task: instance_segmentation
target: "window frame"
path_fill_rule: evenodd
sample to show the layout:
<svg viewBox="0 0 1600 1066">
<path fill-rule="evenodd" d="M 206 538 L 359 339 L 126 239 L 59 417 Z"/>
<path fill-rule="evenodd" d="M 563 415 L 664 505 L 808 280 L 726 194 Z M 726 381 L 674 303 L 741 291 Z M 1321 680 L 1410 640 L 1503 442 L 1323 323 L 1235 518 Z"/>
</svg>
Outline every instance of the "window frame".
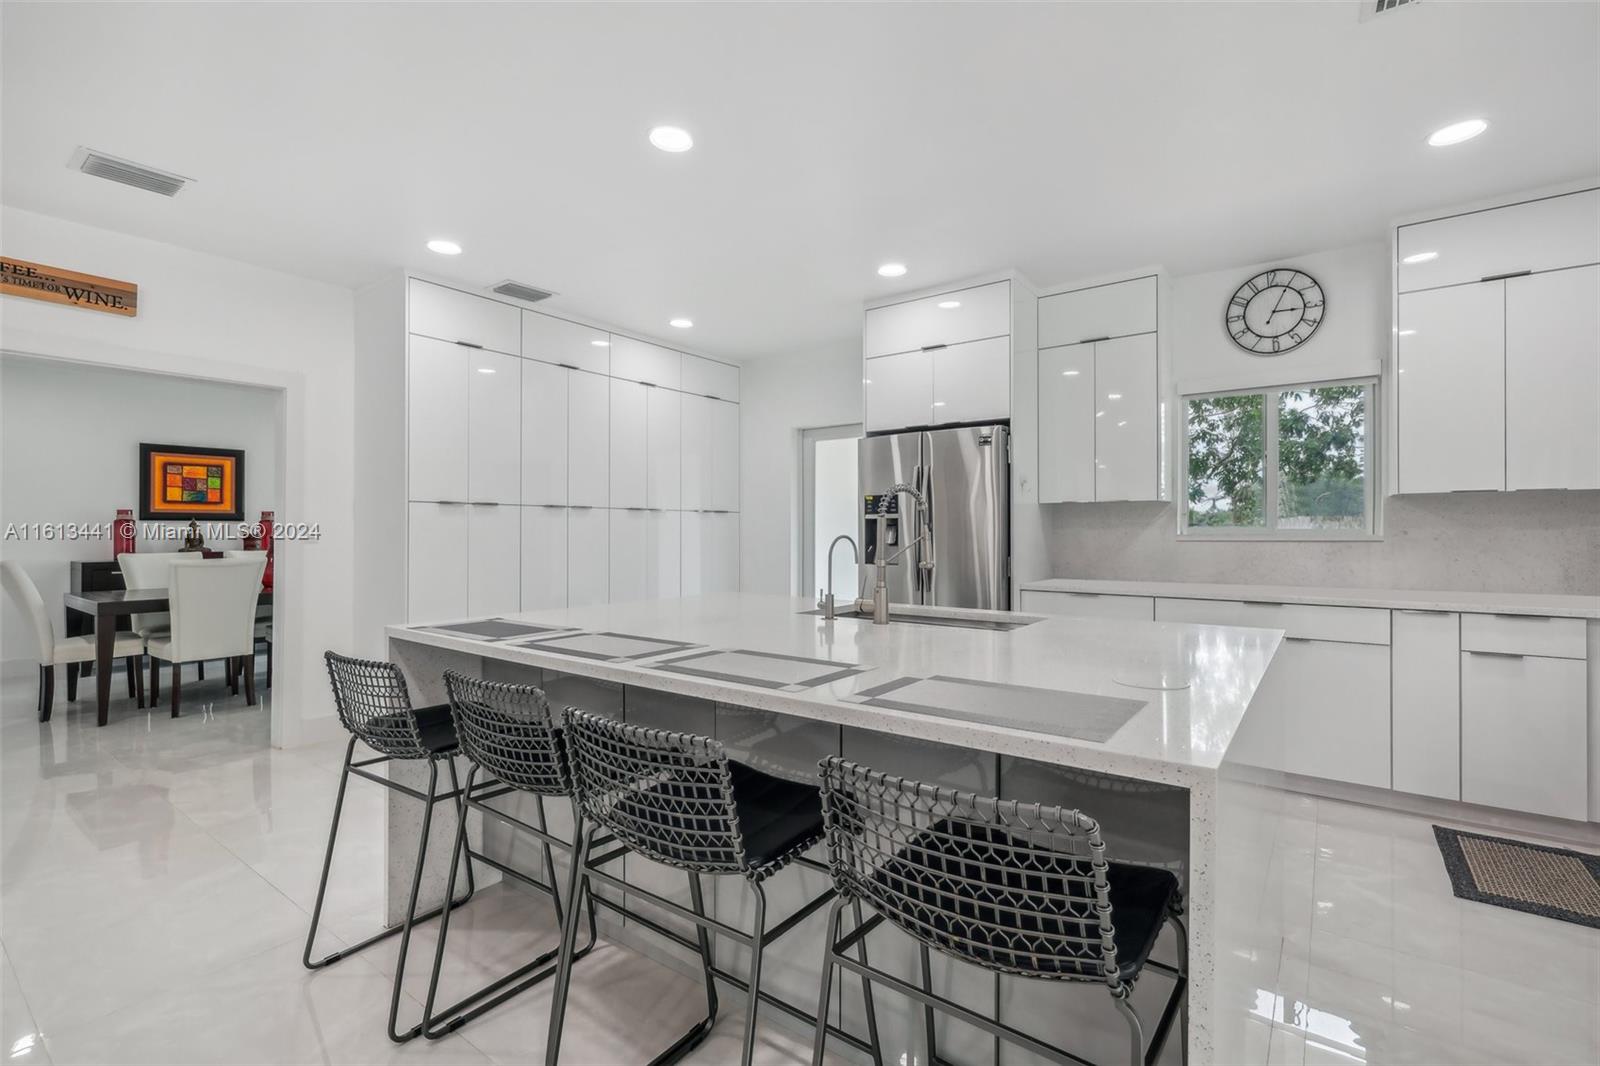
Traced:
<svg viewBox="0 0 1600 1066">
<path fill-rule="evenodd" d="M 1182 541 L 1379 541 L 1383 539 L 1378 481 L 1382 467 L 1380 433 L 1380 379 L 1372 375 L 1241 388 L 1211 390 L 1182 394 L 1179 398 L 1180 422 L 1177 464 L 1182 494 L 1177 498 L 1177 538 Z M 1284 529 L 1278 526 L 1279 480 L 1279 409 L 1282 393 L 1337 386 L 1362 386 L 1365 391 L 1365 468 L 1363 481 L 1366 528 L 1362 530 L 1311 529 L 1302 530 Z M 1190 526 L 1189 521 L 1189 405 L 1192 400 L 1231 396 L 1262 396 L 1264 460 L 1263 514 L 1267 523 L 1260 527 Z"/>
</svg>

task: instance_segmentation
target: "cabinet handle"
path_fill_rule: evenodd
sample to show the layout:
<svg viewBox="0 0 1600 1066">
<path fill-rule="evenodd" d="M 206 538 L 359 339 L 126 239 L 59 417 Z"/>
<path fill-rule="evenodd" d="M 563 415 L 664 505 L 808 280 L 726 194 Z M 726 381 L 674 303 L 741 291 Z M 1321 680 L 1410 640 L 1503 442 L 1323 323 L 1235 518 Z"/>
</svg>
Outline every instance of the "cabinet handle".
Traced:
<svg viewBox="0 0 1600 1066">
<path fill-rule="evenodd" d="M 1487 282 L 1501 280 L 1530 275 L 1533 271 L 1530 269 L 1522 269 L 1524 270 L 1513 271 L 1481 277 L 1479 282 Z"/>
<path fill-rule="evenodd" d="M 1467 654 L 1478 656 L 1502 658 L 1522 660 L 1525 656 L 1523 654 L 1493 651 L 1472 650 L 1468 649 Z"/>
<path fill-rule="evenodd" d="M 1101 336 L 1086 338 L 1078 342 L 1079 344 L 1093 343 L 1097 343 L 1111 340 L 1110 334 L 1105 336 Z"/>
<path fill-rule="evenodd" d="M 1245 606 L 1254 607 L 1261 607 L 1278 608 L 1283 606 L 1282 602 L 1260 601 L 1247 601 L 1242 601 Z"/>
<path fill-rule="evenodd" d="M 1553 621 L 1554 619 L 1548 616 L 1528 615 L 1504 613 L 1496 613 L 1491 616 L 1496 618 L 1517 621 Z"/>
<path fill-rule="evenodd" d="M 653 388 L 657 387 L 656 383 L 648 381 L 640 381 L 638 383 L 645 387 L 649 388 Z"/>
<path fill-rule="evenodd" d="M 497 501 L 471 501 L 472 506 L 485 506 L 494 507 L 501 506 L 501 503 Z"/>
<path fill-rule="evenodd" d="M 579 370 L 580 368 L 575 365 L 563 362 L 557 362 L 556 366 L 570 370 Z"/>
<path fill-rule="evenodd" d="M 1455 612 L 1438 609 L 1427 609 L 1405 608 L 1403 609 L 1395 609 L 1402 613 L 1418 615 L 1439 616 L 1449 615 Z"/>
<path fill-rule="evenodd" d="M 1086 592 L 1068 592 L 1069 595 L 1091 598 L 1099 598 L 1104 595 L 1100 593 Z"/>
<path fill-rule="evenodd" d="M 467 501 L 457 500 L 440 500 L 435 502 L 440 505 L 457 506 L 465 506 Z"/>
<path fill-rule="evenodd" d="M 484 348 L 483 344 L 462 339 L 458 339 L 454 341 L 457 345 L 480 350 Z"/>
<path fill-rule="evenodd" d="M 702 396 L 716 400 L 722 400 L 723 398 L 714 394 L 708 393 L 703 393 Z"/>
<path fill-rule="evenodd" d="M 920 350 L 925 352 L 947 348 L 949 344 L 943 343 L 921 346 Z"/>
</svg>

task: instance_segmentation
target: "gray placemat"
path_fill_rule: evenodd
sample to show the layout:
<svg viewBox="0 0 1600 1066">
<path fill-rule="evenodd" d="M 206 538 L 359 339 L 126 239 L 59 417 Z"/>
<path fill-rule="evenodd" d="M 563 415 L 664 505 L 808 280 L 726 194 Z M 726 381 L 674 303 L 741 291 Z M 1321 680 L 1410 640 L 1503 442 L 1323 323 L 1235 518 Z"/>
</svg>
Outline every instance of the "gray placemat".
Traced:
<svg viewBox="0 0 1600 1066">
<path fill-rule="evenodd" d="M 630 661 L 680 651 L 699 646 L 688 642 L 610 632 L 568 632 L 523 642 L 521 646 L 568 655 L 605 661 Z"/>
<path fill-rule="evenodd" d="M 654 665 L 655 669 L 774 689 L 814 688 L 862 671 L 853 664 L 741 649 L 717 649 L 671 659 Z"/>
<path fill-rule="evenodd" d="M 504 640 L 512 638 L 571 631 L 572 627 L 514 621 L 500 618 L 488 618 L 444 625 L 422 627 L 430 630 L 459 634 L 489 640 Z"/>
<path fill-rule="evenodd" d="M 974 680 L 937 675 L 930 677 L 904 677 L 861 691 L 865 704 L 1021 729 L 1099 743 L 1105 742 L 1147 704 L 1142 700 Z"/>
</svg>

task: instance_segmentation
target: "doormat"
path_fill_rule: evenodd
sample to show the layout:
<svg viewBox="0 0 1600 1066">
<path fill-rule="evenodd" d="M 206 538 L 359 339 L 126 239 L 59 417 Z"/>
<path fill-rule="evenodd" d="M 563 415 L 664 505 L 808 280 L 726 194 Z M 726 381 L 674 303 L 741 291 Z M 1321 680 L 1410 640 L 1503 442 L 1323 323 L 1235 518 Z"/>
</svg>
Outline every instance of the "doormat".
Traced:
<svg viewBox="0 0 1600 1066">
<path fill-rule="evenodd" d="M 1434 831 L 1456 897 L 1530 913 L 1600 929 L 1600 856 L 1508 839 L 1465 832 L 1434 825 Z"/>
</svg>

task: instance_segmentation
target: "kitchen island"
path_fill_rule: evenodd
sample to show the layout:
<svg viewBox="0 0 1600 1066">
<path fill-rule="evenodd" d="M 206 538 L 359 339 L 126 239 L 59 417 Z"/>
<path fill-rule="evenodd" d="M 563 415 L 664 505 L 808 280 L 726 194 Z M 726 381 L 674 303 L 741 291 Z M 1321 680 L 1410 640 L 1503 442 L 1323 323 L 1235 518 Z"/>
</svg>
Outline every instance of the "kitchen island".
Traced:
<svg viewBox="0 0 1600 1066">
<path fill-rule="evenodd" d="M 1273 809 L 1253 785 L 1236 779 L 1226 755 L 1282 638 L 1277 630 L 903 608 L 888 627 L 855 616 L 826 620 L 805 600 L 777 596 L 729 595 L 609 605 L 388 628 L 390 657 L 404 669 L 418 704 L 443 701 L 442 673 L 446 668 L 543 685 L 551 701 L 654 726 L 717 736 L 732 756 L 797 780 L 815 781 L 818 758 L 836 753 L 886 772 L 1003 797 L 1079 808 L 1102 822 L 1111 858 L 1159 865 L 1177 872 L 1187 897 L 1191 966 L 1189 1062 L 1232 1060 L 1252 1001 L 1247 972 L 1230 975 L 1230 960 L 1250 958 L 1249 928 L 1271 846 Z M 942 962 L 934 976 L 943 993 L 1095 1060 L 1125 1055 L 1121 1026 L 1102 987 L 1002 978 L 970 966 Z M 390 917 L 404 901 L 415 849 L 416 804 L 396 797 L 389 807 Z M 799 1004 L 815 1003 L 821 949 L 816 959 L 793 951 L 769 965 L 763 986 Z M 921 1061 L 918 1013 L 884 995 L 879 1005 L 887 1060 Z M 939 1034 L 941 1057 L 962 1061 L 1018 1061 L 980 1032 L 944 1021 Z M 682 875 L 629 855 L 627 881 L 675 895 Z M 536 867 L 535 849 L 515 843 L 492 821 L 483 827 L 486 849 L 515 864 Z M 777 914 L 823 886 L 818 873 L 802 871 L 773 885 Z M 738 885 L 714 900 L 718 917 L 746 924 L 748 895 Z M 1142 1012 L 1154 1011 L 1170 986 L 1152 972 L 1135 993 Z M 666 947 L 614 922 L 606 932 L 672 962 Z M 431 849 L 426 891 L 435 901 L 443 892 L 445 848 Z M 915 964 L 910 940 L 874 950 L 874 963 Z M 860 1031 L 859 996 L 844 994 L 836 1005 L 846 1026 Z M 724 960 L 738 967 L 737 947 L 723 944 Z M 1162 1061 L 1177 1061 L 1174 1039 Z"/>
</svg>

